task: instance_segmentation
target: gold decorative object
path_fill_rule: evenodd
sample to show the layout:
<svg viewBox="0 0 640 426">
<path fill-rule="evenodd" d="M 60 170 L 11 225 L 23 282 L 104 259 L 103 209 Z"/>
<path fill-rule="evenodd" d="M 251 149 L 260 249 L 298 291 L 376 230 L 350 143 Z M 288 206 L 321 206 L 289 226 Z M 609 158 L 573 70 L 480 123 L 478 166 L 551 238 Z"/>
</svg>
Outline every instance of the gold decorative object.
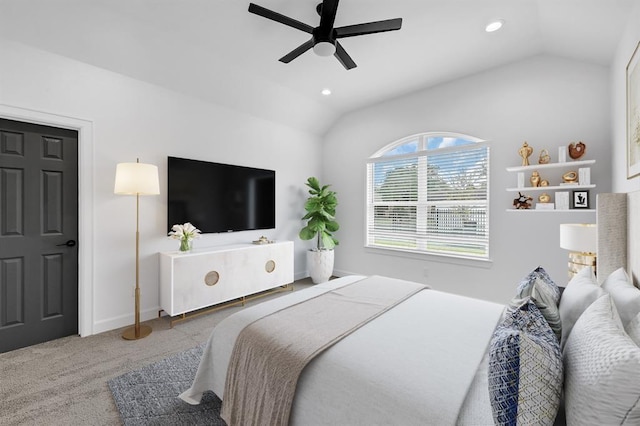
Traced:
<svg viewBox="0 0 640 426">
<path fill-rule="evenodd" d="M 531 156 L 533 152 L 533 148 L 530 147 L 526 141 L 525 141 L 522 146 L 518 151 L 519 154 L 522 158 L 522 166 L 528 166 L 529 164 L 529 159 L 528 161 L 529 156 Z"/>
<path fill-rule="evenodd" d="M 517 209 L 530 209 L 531 205 L 532 197 L 524 195 L 523 194 L 519 192 L 518 194 L 519 194 L 518 198 L 515 198 L 513 202 L 513 206 Z"/>
<path fill-rule="evenodd" d="M 530 178 L 530 182 L 532 187 L 536 187 L 540 186 L 540 183 L 541 179 L 538 171 L 534 171 L 533 170 L 532 175 Z"/>
<path fill-rule="evenodd" d="M 549 203 L 551 199 L 551 198 L 547 193 L 543 193 L 538 197 L 538 201 L 541 203 Z"/>
<path fill-rule="evenodd" d="M 546 149 L 542 149 L 540 153 L 538 163 L 541 164 L 548 164 L 550 161 L 550 156 L 547 150 Z"/>
<path fill-rule="evenodd" d="M 271 273 L 275 270 L 276 266 L 276 265 L 275 261 L 271 260 L 270 260 L 266 262 L 265 266 L 265 270 L 267 273 Z"/>
<path fill-rule="evenodd" d="M 253 243 L 258 245 L 269 244 L 273 243 L 273 241 L 264 236 L 261 236 L 258 240 L 254 240 Z"/>
<path fill-rule="evenodd" d="M 549 186 L 549 184 L 548 180 L 542 180 L 541 179 L 539 187 L 540 186 L 541 187 L 545 187 Z"/>
<path fill-rule="evenodd" d="M 570 171 L 562 175 L 562 178 L 565 183 L 576 183 L 578 179 L 578 173 L 575 171 Z"/>
<path fill-rule="evenodd" d="M 586 146 L 583 142 L 579 141 L 578 143 L 570 143 L 568 147 L 569 155 L 573 160 L 578 159 L 584 155 L 586 151 Z"/>
<path fill-rule="evenodd" d="M 218 272 L 216 271 L 211 271 L 206 274 L 206 275 L 204 279 L 205 284 L 208 286 L 213 286 L 218 283 L 220 276 Z"/>
</svg>

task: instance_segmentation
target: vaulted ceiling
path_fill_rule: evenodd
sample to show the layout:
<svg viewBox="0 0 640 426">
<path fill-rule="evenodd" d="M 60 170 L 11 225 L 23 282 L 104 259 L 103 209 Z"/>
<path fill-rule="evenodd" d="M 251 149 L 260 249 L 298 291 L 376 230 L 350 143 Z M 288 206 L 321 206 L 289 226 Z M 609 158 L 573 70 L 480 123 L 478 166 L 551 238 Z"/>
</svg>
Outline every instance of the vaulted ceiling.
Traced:
<svg viewBox="0 0 640 426">
<path fill-rule="evenodd" d="M 368 105 L 538 54 L 551 54 L 609 66 L 634 0 L 342 0 L 339 4 L 335 25 L 340 26 L 399 17 L 403 18 L 402 30 L 343 39 L 341 43 L 357 64 L 357 68 L 346 71 L 334 57 L 319 57 L 308 51 L 288 65 L 277 60 L 308 39 L 308 34 L 249 13 L 248 1 L 234 0 L 0 0 L 0 37 L 35 47 L 255 115 L 321 134 L 342 114 Z M 318 0 L 252 0 L 257 4 L 313 26 L 318 25 L 319 18 L 315 10 Z M 483 29 L 491 19 L 505 20 L 503 30 L 487 34 Z M 322 88 L 331 88 L 331 96 L 320 95 Z"/>
</svg>

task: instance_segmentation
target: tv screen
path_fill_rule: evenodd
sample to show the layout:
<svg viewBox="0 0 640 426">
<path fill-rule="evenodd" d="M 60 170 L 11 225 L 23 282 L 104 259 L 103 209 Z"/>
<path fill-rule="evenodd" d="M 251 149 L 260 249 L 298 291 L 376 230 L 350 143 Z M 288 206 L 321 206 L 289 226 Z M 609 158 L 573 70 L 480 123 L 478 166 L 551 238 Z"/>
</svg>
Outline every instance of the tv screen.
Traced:
<svg viewBox="0 0 640 426">
<path fill-rule="evenodd" d="M 174 225 L 190 222 L 204 233 L 214 233 L 275 228 L 275 171 L 248 167 L 172 157 L 168 157 L 168 230 Z"/>
</svg>

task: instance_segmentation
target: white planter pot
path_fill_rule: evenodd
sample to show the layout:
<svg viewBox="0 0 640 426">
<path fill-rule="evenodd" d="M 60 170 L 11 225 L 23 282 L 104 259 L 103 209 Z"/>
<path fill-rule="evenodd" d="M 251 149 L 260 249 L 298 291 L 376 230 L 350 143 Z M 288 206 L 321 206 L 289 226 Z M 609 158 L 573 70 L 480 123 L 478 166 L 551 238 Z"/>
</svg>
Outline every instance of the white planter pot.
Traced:
<svg viewBox="0 0 640 426">
<path fill-rule="evenodd" d="M 311 278 L 314 284 L 328 281 L 332 274 L 334 263 L 334 250 L 323 250 L 315 251 L 309 250 L 307 253 L 307 267 Z"/>
</svg>

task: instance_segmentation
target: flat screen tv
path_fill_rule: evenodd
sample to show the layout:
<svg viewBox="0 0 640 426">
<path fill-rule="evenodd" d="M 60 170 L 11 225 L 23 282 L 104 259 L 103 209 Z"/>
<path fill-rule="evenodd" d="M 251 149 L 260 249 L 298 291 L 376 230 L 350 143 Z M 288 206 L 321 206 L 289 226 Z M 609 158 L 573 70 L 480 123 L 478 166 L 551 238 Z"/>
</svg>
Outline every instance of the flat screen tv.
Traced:
<svg viewBox="0 0 640 426">
<path fill-rule="evenodd" d="M 248 167 L 172 157 L 168 157 L 168 230 L 174 225 L 190 222 L 204 233 L 216 233 L 275 228 L 275 171 Z"/>
</svg>

